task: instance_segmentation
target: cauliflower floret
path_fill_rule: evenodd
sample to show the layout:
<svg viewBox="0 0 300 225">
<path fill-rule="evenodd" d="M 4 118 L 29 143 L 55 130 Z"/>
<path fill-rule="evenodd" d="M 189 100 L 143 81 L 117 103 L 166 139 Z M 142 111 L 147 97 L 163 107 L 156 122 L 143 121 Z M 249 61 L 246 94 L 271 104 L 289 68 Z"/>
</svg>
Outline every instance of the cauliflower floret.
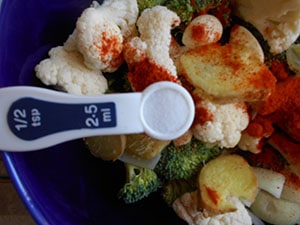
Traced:
<svg viewBox="0 0 300 225">
<path fill-rule="evenodd" d="M 252 24 L 261 32 L 264 37 L 268 42 L 273 53 L 280 53 L 287 49 L 291 44 L 295 42 L 300 33 L 300 0 L 263 0 L 259 1 L 255 0 L 231 0 L 236 9 L 236 13 L 248 22 Z"/>
<path fill-rule="evenodd" d="M 140 62 L 146 59 L 147 55 L 146 50 L 147 50 L 147 46 L 145 42 L 143 42 L 139 37 L 135 37 L 133 38 L 125 44 L 124 51 L 124 58 L 128 65 L 132 65 L 136 63 Z"/>
<path fill-rule="evenodd" d="M 89 8 L 84 11 L 80 18 L 77 20 L 76 31 L 77 36 L 76 38 L 78 50 L 81 52 L 84 58 L 84 61 L 87 66 L 92 69 L 98 69 L 102 71 L 109 72 L 113 72 L 119 67 L 122 62 L 123 38 L 120 28 L 114 22 L 100 14 L 95 8 Z"/>
<path fill-rule="evenodd" d="M 244 205 L 236 198 L 231 199 L 237 209 L 236 211 L 210 216 L 208 211 L 203 209 L 199 211 L 198 207 L 199 203 L 198 196 L 199 195 L 197 191 L 190 193 L 186 193 L 178 199 L 174 201 L 172 206 L 174 210 L 180 218 L 184 220 L 190 225 L 252 225 L 252 221 L 250 216 Z"/>
<path fill-rule="evenodd" d="M 246 105 L 242 103 L 232 103 L 222 104 L 214 103 L 206 99 L 201 99 L 196 102 L 196 115 L 195 122 L 192 128 L 195 138 L 207 143 L 217 144 L 219 147 L 224 148 L 222 147 L 228 148 L 235 147 L 238 143 L 241 137 L 241 133 L 247 126 L 249 122 L 249 116 L 246 109 Z M 204 122 L 202 118 L 206 118 Z"/>
<path fill-rule="evenodd" d="M 99 3 L 95 1 L 93 2 L 93 6 L 97 9 L 98 13 L 108 18 L 120 27 L 120 29 L 124 38 L 126 39 L 137 35 L 136 25 L 136 21 L 139 13 L 137 1 L 135 0 L 105 0 L 102 5 L 99 5 Z"/>
<path fill-rule="evenodd" d="M 252 152 L 252 153 L 256 154 L 260 152 L 261 152 L 261 148 L 260 144 L 261 142 L 261 138 L 259 137 L 254 137 L 250 135 L 246 132 L 242 132 L 242 135 L 238 144 L 238 146 L 241 150 L 248 151 Z"/>
<path fill-rule="evenodd" d="M 53 48 L 49 51 L 50 58 L 46 59 L 42 61 L 35 67 L 36 75 L 44 84 L 57 86 L 62 89 L 69 93 L 81 95 L 93 95 L 102 94 L 106 91 L 108 87 L 106 78 L 102 75 L 101 71 L 96 70 L 92 70 L 86 67 L 83 61 L 82 55 L 76 51 L 67 51 L 61 46 Z"/>
<path fill-rule="evenodd" d="M 105 72 L 114 72 L 120 66 L 123 61 L 122 53 L 124 40 L 137 34 L 136 28 L 135 24 L 138 16 L 138 7 L 136 1 L 124 0 L 120 1 L 114 0 L 107 0 L 101 5 L 95 1 L 89 8 L 85 9 L 77 21 L 75 30 L 69 39 L 72 40 L 76 40 L 77 49 L 83 54 L 85 64 L 92 69 L 99 69 Z M 68 48 L 74 46 L 67 43 Z"/>
<path fill-rule="evenodd" d="M 175 26 L 179 25 L 180 19 L 175 13 L 162 6 L 155 6 L 155 7 L 144 10 L 138 20 L 137 25 L 140 33 L 140 37 L 135 37 L 125 43 L 123 52 L 124 58 L 127 63 L 129 70 L 128 76 L 127 76 L 133 90 L 136 91 L 143 91 L 148 86 L 153 83 L 161 81 L 168 81 L 180 83 L 178 78 L 175 64 L 170 55 L 170 47 L 172 38 L 170 30 Z"/>
<path fill-rule="evenodd" d="M 257 115 L 255 118 L 250 121 L 247 127 L 242 133 L 242 135 L 238 145 L 240 149 L 245 151 L 249 151 L 256 154 L 257 153 L 261 152 L 264 145 L 264 138 L 267 138 L 271 136 L 274 131 L 273 124 L 272 126 L 272 121 L 267 118 Z"/>
<path fill-rule="evenodd" d="M 144 10 L 139 18 L 137 22 L 138 29 L 140 33 L 140 39 L 145 43 L 147 47 L 146 51 L 147 53 L 147 57 L 153 60 L 156 64 L 161 66 L 167 69 L 172 74 L 177 77 L 176 68 L 174 63 L 170 57 L 170 52 L 169 54 L 171 39 L 171 34 L 170 30 L 174 27 L 179 25 L 180 19 L 177 14 L 173 12 L 165 7 L 161 6 L 156 6 L 149 9 Z"/>
</svg>

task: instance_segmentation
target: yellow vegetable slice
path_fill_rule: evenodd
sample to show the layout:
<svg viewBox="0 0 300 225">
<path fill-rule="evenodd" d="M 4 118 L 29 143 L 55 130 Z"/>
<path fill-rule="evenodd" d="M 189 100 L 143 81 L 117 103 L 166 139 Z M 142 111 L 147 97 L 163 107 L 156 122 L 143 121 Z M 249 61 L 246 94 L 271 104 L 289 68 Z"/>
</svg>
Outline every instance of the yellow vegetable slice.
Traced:
<svg viewBox="0 0 300 225">
<path fill-rule="evenodd" d="M 118 159 L 123 153 L 125 149 L 126 143 L 126 136 L 124 135 L 112 135 L 108 136 L 100 136 L 88 137 L 84 139 L 92 155 L 93 155 L 104 160 L 110 161 L 111 160 L 113 161 Z"/>
<path fill-rule="evenodd" d="M 153 138 L 145 134 L 129 134 L 131 135 L 127 135 L 127 137 L 126 150 L 125 148 L 126 153 L 138 159 L 151 159 L 158 155 L 171 141 L 167 141 L 159 140 Z"/>
<path fill-rule="evenodd" d="M 218 213 L 228 212 L 236 210 L 236 208 L 233 203 L 229 199 L 236 197 L 247 201 L 248 202 L 253 202 L 257 193 L 258 187 L 258 182 L 254 170 L 250 166 L 245 159 L 240 156 L 236 155 L 222 155 L 208 162 L 203 168 L 200 173 L 198 181 L 199 185 L 200 193 L 201 200 L 203 208 L 207 209 L 213 212 Z"/>
<path fill-rule="evenodd" d="M 260 44 L 253 34 L 247 29 L 244 27 L 239 25 L 235 25 L 232 30 L 231 30 L 229 43 L 236 45 L 240 45 L 245 47 L 246 48 L 250 51 L 252 51 L 254 56 L 257 56 L 260 62 L 264 63 L 264 53 L 262 48 Z"/>
<path fill-rule="evenodd" d="M 276 79 L 264 63 L 260 61 L 256 55 L 253 55 L 253 52 L 241 45 L 228 44 L 223 46 L 216 44 L 212 44 L 189 50 L 182 54 L 179 59 L 179 73 L 183 75 L 197 90 L 201 91 L 203 95 L 223 102 L 231 102 L 234 100 L 245 101 L 249 102 L 262 101 L 268 97 L 275 87 Z"/>
</svg>

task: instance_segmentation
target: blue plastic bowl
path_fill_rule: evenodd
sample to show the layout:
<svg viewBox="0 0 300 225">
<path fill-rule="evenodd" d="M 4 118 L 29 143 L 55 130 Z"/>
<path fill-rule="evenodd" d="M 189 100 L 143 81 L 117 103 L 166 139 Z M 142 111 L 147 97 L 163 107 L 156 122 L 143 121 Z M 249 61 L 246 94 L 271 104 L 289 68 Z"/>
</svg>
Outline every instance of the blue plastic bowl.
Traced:
<svg viewBox="0 0 300 225">
<path fill-rule="evenodd" d="M 123 164 L 119 162 L 104 162 L 92 156 L 86 148 L 82 141 L 78 140 L 59 145 L 45 150 L 23 153 L 1 152 L 3 159 L 13 182 L 19 194 L 36 222 L 41 225 L 91 225 L 95 224 L 116 225 L 137 225 L 184 224 L 166 204 L 161 199 L 158 193 L 149 198 L 136 204 L 126 205 L 117 199 L 117 193 L 124 182 L 125 174 Z M 34 66 L 42 59 L 46 57 L 50 48 L 58 45 L 62 45 L 74 28 L 77 17 L 81 14 L 82 10 L 90 5 L 91 1 L 83 0 L 0 0 L 0 87 L 19 85 L 37 86 L 41 85 L 35 77 Z"/>
</svg>

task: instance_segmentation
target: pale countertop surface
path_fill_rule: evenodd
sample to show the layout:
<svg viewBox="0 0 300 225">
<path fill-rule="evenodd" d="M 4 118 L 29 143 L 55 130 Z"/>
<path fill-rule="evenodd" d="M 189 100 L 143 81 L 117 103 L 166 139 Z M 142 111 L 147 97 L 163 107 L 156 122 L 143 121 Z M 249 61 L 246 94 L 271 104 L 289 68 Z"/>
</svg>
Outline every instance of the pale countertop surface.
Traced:
<svg viewBox="0 0 300 225">
<path fill-rule="evenodd" d="M 0 183 L 0 225 L 37 225 L 34 221 L 30 214 L 28 213 L 27 209 L 21 200 L 16 191 L 14 187 L 9 179 L 4 179 L 2 178 L 3 174 L 7 174 L 4 168 L 0 157 L 0 176 L 1 174 Z"/>
</svg>

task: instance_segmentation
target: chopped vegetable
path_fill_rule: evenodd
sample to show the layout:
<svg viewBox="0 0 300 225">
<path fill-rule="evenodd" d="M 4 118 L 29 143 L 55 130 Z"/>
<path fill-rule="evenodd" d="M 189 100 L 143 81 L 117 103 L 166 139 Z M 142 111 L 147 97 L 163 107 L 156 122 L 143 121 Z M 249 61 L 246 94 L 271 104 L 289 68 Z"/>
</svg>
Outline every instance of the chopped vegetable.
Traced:
<svg viewBox="0 0 300 225">
<path fill-rule="evenodd" d="M 140 12 L 141 12 L 145 9 L 147 8 L 151 8 L 157 5 L 161 5 L 167 1 L 165 0 L 137 0 L 139 11 Z"/>
<path fill-rule="evenodd" d="M 162 197 L 165 202 L 169 205 L 171 206 L 175 200 L 179 198 L 184 194 L 188 192 L 192 192 L 196 190 L 197 189 L 196 180 L 194 177 L 192 179 L 188 180 L 183 179 L 173 180 L 168 181 L 164 186 L 162 192 Z"/>
<path fill-rule="evenodd" d="M 155 168 L 155 171 L 162 179 L 171 180 L 184 178 L 182 179 L 188 179 L 199 172 L 204 163 L 220 154 L 221 151 L 222 150 L 215 146 L 211 147 L 206 146 L 206 145 L 199 141 L 194 139 L 188 144 L 176 147 L 172 143 L 162 151 L 162 155 L 158 163 Z"/>
<path fill-rule="evenodd" d="M 44 83 L 74 94 L 101 94 L 111 92 L 123 92 L 142 91 L 150 84 L 161 81 L 170 81 L 183 85 L 193 96 L 196 112 L 194 122 L 189 131 L 178 139 L 165 141 L 153 140 L 141 134 L 122 135 L 107 137 L 86 138 L 85 140 L 92 154 L 105 160 L 120 160 L 124 162 L 126 170 L 126 182 L 119 192 L 118 197 L 126 203 L 133 203 L 145 198 L 154 192 L 161 191 L 162 199 L 175 210 L 179 217 L 191 224 L 251 224 L 251 219 L 245 207 L 238 198 L 230 199 L 234 196 L 246 199 L 249 204 L 255 199 L 262 199 L 261 195 L 256 196 L 258 178 L 258 188 L 266 190 L 280 198 L 276 199 L 269 195 L 263 196 L 263 201 L 255 202 L 253 210 L 260 218 L 268 220 L 264 215 L 274 214 L 271 209 L 264 212 L 261 208 L 264 204 L 275 203 L 284 206 L 286 200 L 297 204 L 291 204 L 291 211 L 296 208 L 295 218 L 300 218 L 299 208 L 300 198 L 300 164 L 297 160 L 300 139 L 298 87 L 299 81 L 299 61 L 300 27 L 299 0 L 292 0 L 269 4 L 271 0 L 259 1 L 243 0 L 106 0 L 101 5 L 95 1 L 79 17 L 75 29 L 63 46 L 59 46 L 49 51 L 49 58 L 42 61 L 35 67 L 37 76 Z M 255 176 L 249 165 L 266 168 L 272 170 L 259 169 Z M 224 153 L 236 152 L 240 156 L 229 154 L 225 160 Z M 243 190 L 242 185 L 249 184 Z M 117 12 L 113 17 L 110 12 Z M 233 209 L 238 209 L 233 212 L 227 212 Z"/>
<path fill-rule="evenodd" d="M 127 137 L 126 144 L 126 150 L 125 148 L 126 153 L 132 156 L 137 159 L 144 159 L 148 160 L 151 159 L 160 154 L 161 151 L 169 144 L 170 144 L 170 141 L 166 141 L 155 139 L 143 133 L 139 134 L 129 134 L 125 136 Z"/>
<path fill-rule="evenodd" d="M 222 155 L 208 162 L 201 171 L 198 178 L 198 189 L 200 193 L 202 205 L 201 206 L 209 211 L 219 214 L 220 213 L 235 211 L 237 207 L 229 199 L 232 197 L 236 197 L 250 203 L 254 202 L 258 189 L 258 183 L 256 175 L 253 169 L 244 158 L 235 154 L 229 154 L 227 155 Z"/>
<path fill-rule="evenodd" d="M 194 10 L 190 3 L 190 0 L 169 0 L 168 2 L 167 0 L 166 6 L 171 10 L 177 13 L 177 14 L 180 18 L 182 22 L 186 22 L 191 21 L 193 16 Z"/>
<path fill-rule="evenodd" d="M 188 0 L 168 0 L 165 4 L 169 9 L 177 13 L 177 14 L 181 19 L 183 23 L 186 23 L 192 20 L 194 15 L 198 13 L 199 12 L 207 12 L 211 9 L 217 8 L 223 4 L 228 1 L 216 0 L 194 0 L 196 1 Z"/>
<path fill-rule="evenodd" d="M 158 177 L 154 171 L 150 169 L 146 168 L 139 167 L 128 163 L 125 163 L 126 173 L 126 182 L 122 188 L 120 189 L 118 197 L 124 201 L 126 203 L 133 203 L 143 199 L 151 194 L 157 190 L 159 186 L 159 181 Z"/>
<path fill-rule="evenodd" d="M 124 135 L 109 135 L 105 136 L 98 136 L 88 137 L 84 139 L 85 143 L 93 156 L 109 161 L 110 160 L 114 161 L 118 159 L 123 153 L 125 149 L 126 145 L 126 136 Z"/>
</svg>

